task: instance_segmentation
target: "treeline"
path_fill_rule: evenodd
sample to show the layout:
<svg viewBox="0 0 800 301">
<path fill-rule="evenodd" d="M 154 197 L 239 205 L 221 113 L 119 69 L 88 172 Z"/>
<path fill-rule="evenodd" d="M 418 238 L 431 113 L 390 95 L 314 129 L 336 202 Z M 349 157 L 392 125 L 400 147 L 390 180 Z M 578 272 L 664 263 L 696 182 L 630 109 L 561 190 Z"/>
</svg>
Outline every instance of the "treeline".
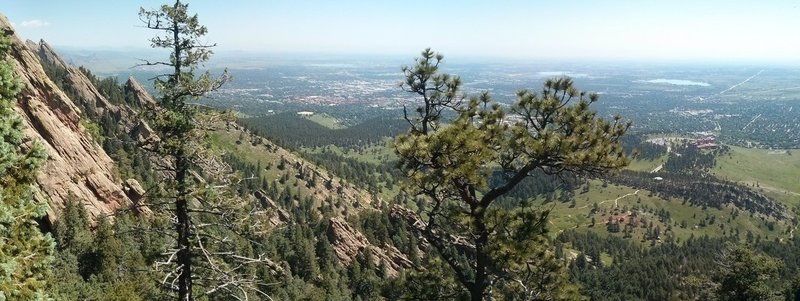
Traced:
<svg viewBox="0 0 800 301">
<path fill-rule="evenodd" d="M 322 166 L 334 174 L 374 194 L 380 192 L 383 188 L 392 189 L 398 184 L 396 180 L 400 178 L 400 170 L 395 167 L 393 162 L 385 162 L 381 164 L 376 164 L 364 162 L 353 158 L 348 157 L 325 148 L 320 152 L 305 152 L 301 153 L 302 156 L 318 166 Z"/>
<path fill-rule="evenodd" d="M 641 172 L 637 171 L 624 170 L 616 175 L 608 175 L 605 179 L 613 183 L 638 189 L 645 189 L 664 199 L 676 198 L 695 206 L 710 207 L 720 209 L 726 205 L 731 204 L 748 211 L 778 218 L 785 218 L 785 206 L 776 202 L 762 194 L 733 182 L 722 181 L 706 174 L 679 174 L 666 172 L 654 173 Z"/>
<path fill-rule="evenodd" d="M 630 133 L 622 137 L 621 141 L 624 151 L 629 155 L 634 155 L 635 153 L 637 159 L 646 160 L 650 161 L 658 158 L 667 153 L 667 147 L 663 145 L 660 145 L 648 142 L 639 134 L 634 134 Z"/>
<path fill-rule="evenodd" d="M 289 181 L 271 182 L 258 175 L 264 167 L 259 163 L 253 164 L 231 154 L 221 157 L 242 179 L 236 186 L 241 197 L 250 197 L 254 191 L 261 191 L 289 213 L 290 219 L 282 225 L 271 230 L 264 238 L 256 239 L 244 233 L 229 233 L 229 237 L 237 242 L 235 250 L 249 256 L 263 255 L 273 261 L 274 265 L 257 267 L 252 273 L 270 285 L 262 289 L 270 298 L 251 296 L 251 300 L 372 300 L 380 298 L 395 299 L 412 296 L 402 279 L 389 277 L 384 264 L 377 262 L 370 252 L 362 251 L 350 265 L 344 265 L 337 257 L 329 237 L 329 218 L 337 215 L 335 208 L 337 199 L 326 200 L 318 207 L 316 201 L 293 190 Z M 168 220 L 137 215 L 125 210 L 116 213 L 112 223 L 111 218 L 102 218 L 93 228 L 85 208 L 77 202 L 70 202 L 52 230 L 57 243 L 52 276 L 47 282 L 49 295 L 57 300 L 169 300 L 166 289 L 158 285 L 161 280 L 158 273 L 152 268 L 162 257 L 166 237 L 164 233 L 171 225 Z M 402 221 L 391 221 L 386 211 L 366 210 L 351 217 L 348 222 L 363 233 L 370 243 L 376 246 L 393 246 L 408 256 L 414 264 L 420 264 L 419 241 Z M 288 161 L 281 160 L 270 164 L 288 166 Z M 314 177 L 307 172 L 302 171 L 298 176 L 304 178 Z M 221 294 L 211 299 L 225 299 Z M 361 173 L 367 174 L 368 168 Z"/>
<path fill-rule="evenodd" d="M 702 150 L 688 143 L 684 143 L 684 144 L 677 146 L 674 151 L 670 154 L 668 159 L 663 166 L 665 171 L 680 173 L 690 172 L 706 172 L 713 168 L 716 164 L 716 157 L 722 155 L 729 153 L 730 147 L 726 145 L 721 145 L 717 148 L 713 150 L 707 151 Z"/>
<path fill-rule="evenodd" d="M 663 244 L 647 249 L 637 247 L 627 241 L 617 238 L 602 238 L 593 233 L 582 233 L 568 231 L 561 234 L 557 240 L 562 243 L 572 245 L 579 249 L 585 248 L 586 252 L 580 254 L 570 266 L 570 273 L 572 280 L 580 282 L 583 286 L 583 293 L 593 300 L 690 300 L 704 299 L 704 292 L 686 286 L 686 277 L 693 275 L 703 275 L 716 269 L 720 253 L 724 246 L 724 241 L 705 237 L 688 239 L 684 244 Z M 600 254 L 604 254 L 612 259 L 610 265 L 606 266 L 600 260 Z M 588 258 L 579 258 L 584 255 Z"/>
<path fill-rule="evenodd" d="M 47 292 L 56 300 L 165 300 L 169 298 L 152 266 L 160 260 L 165 237 L 162 232 L 171 225 L 168 220 L 147 218 L 122 211 L 117 213 L 112 223 L 110 218 L 102 218 L 93 228 L 85 208 L 76 202 L 67 203 L 62 216 L 52 229 L 57 251 L 53 263 L 53 273 L 47 281 Z M 372 300 L 382 297 L 395 300 L 404 295 L 409 296 L 408 291 L 399 278 L 388 277 L 385 265 L 376 263 L 370 252 L 361 252 L 352 263 L 346 266 L 339 261 L 327 236 L 329 224 L 326 218 L 332 215 L 323 208 L 315 209 L 311 200 L 301 199 L 289 190 L 273 186 L 265 191 L 291 212 L 292 221 L 270 232 L 266 239 L 255 241 L 240 235 L 228 236 L 237 242 L 236 251 L 248 254 L 261 254 L 274 260 L 274 266 L 261 266 L 252 272 L 270 285 L 262 289 L 271 297 L 262 299 L 252 295 L 250 300 Z M 391 222 L 386 213 L 379 211 L 366 211 L 350 221 L 375 245 L 394 245 L 405 253 L 418 249 L 418 240 L 399 222 Z M 412 262 L 419 263 L 419 257 L 411 257 Z M 225 299 L 222 294 L 211 299 Z"/>
<path fill-rule="evenodd" d="M 573 191 L 587 181 L 572 173 L 565 172 L 557 176 L 547 174 L 542 171 L 537 169 L 524 179 L 516 186 L 504 196 L 502 204 L 512 206 L 518 205 L 511 201 L 523 201 L 543 197 L 547 200 L 553 200 L 557 198 L 559 201 L 566 202 L 574 199 Z M 507 180 L 505 175 L 500 171 L 495 171 L 489 179 L 489 186 L 494 187 L 503 183 Z M 561 191 L 561 195 L 556 193 Z"/>
<path fill-rule="evenodd" d="M 312 147 L 334 145 L 341 147 L 352 147 L 368 145 L 380 142 L 387 137 L 393 137 L 402 132 L 407 131 L 408 123 L 400 119 L 373 118 L 356 125 L 342 129 L 331 129 L 291 112 L 287 112 L 269 116 L 241 119 L 240 123 L 247 129 L 259 136 L 264 137 L 282 146 L 290 148 Z"/>
<path fill-rule="evenodd" d="M 164 237 L 156 232 L 162 225 L 158 225 L 152 220 L 145 219 L 130 212 L 119 212 L 111 223 L 111 217 L 101 218 L 93 229 L 84 206 L 76 202 L 68 202 L 60 218 L 53 226 L 53 236 L 56 242 L 56 252 L 52 267 L 52 278 L 47 281 L 47 291 L 54 300 L 156 300 L 166 298 L 164 292 L 157 284 L 156 275 L 149 266 L 160 257 L 160 246 L 164 244 Z"/>
<path fill-rule="evenodd" d="M 582 293 L 594 300 L 732 300 L 796 300 L 798 288 L 796 272 L 800 265 L 800 237 L 787 242 L 763 241 L 747 245 L 740 245 L 732 238 L 691 237 L 682 244 L 668 243 L 649 248 L 643 248 L 623 239 L 612 237 L 601 237 L 594 233 L 567 231 L 560 234 L 557 239 L 557 254 L 570 261 L 570 278 L 582 284 Z M 573 258 L 564 250 L 568 247 L 582 251 Z M 604 264 L 600 259 L 601 255 L 612 259 Z M 727 297 L 733 293 L 740 294 L 738 299 Z"/>
</svg>

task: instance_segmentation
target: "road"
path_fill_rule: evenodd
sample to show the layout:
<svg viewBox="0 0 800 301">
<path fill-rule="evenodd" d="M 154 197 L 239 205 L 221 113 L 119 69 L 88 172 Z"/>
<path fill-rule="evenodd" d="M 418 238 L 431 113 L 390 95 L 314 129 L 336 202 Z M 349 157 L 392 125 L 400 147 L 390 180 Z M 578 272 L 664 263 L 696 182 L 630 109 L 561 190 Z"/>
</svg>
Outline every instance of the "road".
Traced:
<svg viewBox="0 0 800 301">
<path fill-rule="evenodd" d="M 747 124 L 740 130 L 743 131 L 754 122 L 763 115 L 761 114 L 756 115 L 748 124 Z"/>
<path fill-rule="evenodd" d="M 615 207 L 618 207 L 618 201 L 629 196 L 637 195 L 638 194 L 640 190 L 636 190 L 635 192 L 624 195 L 612 200 L 613 199 L 604 200 L 597 204 L 600 205 L 601 205 L 607 202 L 614 201 L 615 205 Z M 583 206 L 576 209 L 582 209 L 587 207 L 590 205 L 585 205 Z"/>
<path fill-rule="evenodd" d="M 724 90 L 719 93 L 720 95 L 733 89 L 749 81 L 762 73 L 765 70 L 761 70 L 757 72 L 757 73 L 741 82 L 734 85 Z"/>
</svg>

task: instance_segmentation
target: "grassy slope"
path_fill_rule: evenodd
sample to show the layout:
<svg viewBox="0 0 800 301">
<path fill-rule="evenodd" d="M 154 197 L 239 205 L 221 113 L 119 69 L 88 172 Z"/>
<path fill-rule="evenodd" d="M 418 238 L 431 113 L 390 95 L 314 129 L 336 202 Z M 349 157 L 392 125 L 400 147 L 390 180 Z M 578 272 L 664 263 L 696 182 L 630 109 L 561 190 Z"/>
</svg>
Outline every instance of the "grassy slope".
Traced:
<svg viewBox="0 0 800 301">
<path fill-rule="evenodd" d="M 397 158 L 393 151 L 390 140 L 386 139 L 385 143 L 373 145 L 357 150 L 339 147 L 334 145 L 330 145 L 323 147 L 310 147 L 301 149 L 303 152 L 314 153 L 320 153 L 324 150 L 365 163 L 378 165 L 390 161 L 395 161 Z M 378 197 L 384 200 L 392 200 L 400 191 L 400 185 L 395 185 L 390 188 L 383 182 L 379 181 L 380 191 L 378 191 Z"/>
<path fill-rule="evenodd" d="M 733 229 L 738 229 L 742 240 L 746 237 L 747 231 L 752 231 L 756 236 L 760 234 L 763 239 L 773 239 L 777 237 L 786 237 L 785 231 L 788 226 L 784 223 L 777 223 L 774 230 L 770 231 L 762 218 L 757 216 L 752 217 L 747 213 L 742 211 L 736 219 L 728 220 L 731 216 L 732 208 L 725 208 L 721 209 L 709 208 L 704 209 L 700 207 L 683 204 L 681 200 L 666 200 L 658 197 L 645 190 L 636 190 L 625 186 L 609 185 L 605 187 L 598 181 L 591 181 L 589 192 L 582 194 L 580 189 L 575 191 L 576 203 L 575 208 L 570 208 L 570 203 L 553 202 L 541 205 L 545 208 L 553 208 L 550 218 L 551 233 L 555 235 L 561 231 L 568 229 L 576 229 L 580 231 L 593 231 L 601 235 L 616 235 L 622 237 L 622 232 L 614 234 L 607 231 L 605 224 L 610 216 L 626 216 L 628 211 L 636 210 L 639 218 L 660 226 L 663 238 L 663 233 L 671 224 L 673 233 L 678 240 L 684 241 L 692 235 L 718 237 L 723 235 L 723 229 L 719 226 L 723 223 L 727 234 Z M 669 212 L 671 217 L 671 223 L 660 223 L 655 213 L 662 208 Z M 632 241 L 641 241 L 647 228 L 637 227 L 634 231 Z M 716 222 L 712 225 L 700 226 L 702 220 L 706 218 L 706 215 L 714 215 Z M 595 226 L 591 227 L 591 211 L 594 203 L 598 204 L 599 211 L 595 214 Z M 686 221 L 687 228 L 680 227 L 681 221 Z M 652 208 L 653 213 L 649 213 L 646 208 Z"/>
<path fill-rule="evenodd" d="M 628 169 L 636 171 L 645 171 L 649 172 L 665 162 L 666 162 L 667 158 L 667 154 L 663 156 L 653 160 L 632 160 L 627 168 Z"/>
<path fill-rule="evenodd" d="M 762 149 L 751 149 L 732 146 L 730 155 L 717 158 L 717 165 L 712 172 L 718 177 L 743 183 L 751 186 L 755 185 L 768 195 L 785 202 L 791 206 L 800 205 L 800 150 L 792 150 L 793 154 L 789 155 L 784 153 L 778 154 Z"/>
<path fill-rule="evenodd" d="M 323 113 L 318 113 L 306 118 L 318 124 L 331 129 L 339 129 L 346 128 L 340 124 L 339 120 L 327 114 Z"/>
<path fill-rule="evenodd" d="M 386 139 L 383 144 L 377 144 L 366 147 L 362 149 L 352 149 L 339 147 L 335 145 L 330 145 L 323 147 L 310 147 L 304 148 L 301 150 L 311 153 L 321 153 L 323 149 L 350 158 L 355 159 L 361 162 L 373 164 L 381 164 L 388 161 L 394 161 L 398 157 L 394 154 L 392 145 L 390 139 Z"/>
<path fill-rule="evenodd" d="M 280 186 L 289 188 L 292 193 L 300 196 L 300 198 L 310 197 L 315 201 L 317 206 L 328 197 L 345 200 L 342 214 L 354 208 L 363 208 L 376 200 L 368 193 L 348 183 L 344 183 L 343 193 L 337 193 L 337 188 L 342 180 L 335 175 L 300 158 L 294 154 L 269 142 L 265 139 L 263 144 L 254 145 L 250 142 L 249 135 L 245 134 L 245 141 L 236 142 L 241 133 L 239 129 L 219 130 L 210 133 L 210 140 L 213 148 L 217 153 L 229 152 L 252 164 L 260 163 L 263 168 L 260 176 L 274 183 L 279 183 L 278 179 L 288 172 L 289 180 Z M 294 177 L 298 172 L 293 166 L 293 162 L 301 162 L 303 166 L 312 168 L 320 175 L 315 186 L 308 187 L 306 180 Z M 333 178 L 334 188 L 329 190 L 323 186 L 324 179 Z M 277 165 L 282 157 L 290 162 L 284 170 L 280 170 Z"/>
</svg>

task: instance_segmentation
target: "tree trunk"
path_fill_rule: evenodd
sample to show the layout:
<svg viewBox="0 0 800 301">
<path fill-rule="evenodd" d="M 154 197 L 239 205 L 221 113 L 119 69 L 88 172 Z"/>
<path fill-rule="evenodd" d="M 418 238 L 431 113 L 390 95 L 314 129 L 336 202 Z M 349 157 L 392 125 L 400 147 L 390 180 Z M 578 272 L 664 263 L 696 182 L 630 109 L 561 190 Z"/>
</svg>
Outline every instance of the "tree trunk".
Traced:
<svg viewBox="0 0 800 301">
<path fill-rule="evenodd" d="M 188 171 L 188 160 L 184 145 L 181 145 L 175 156 L 176 170 L 175 180 L 177 185 L 176 206 L 176 210 L 175 214 L 177 219 L 176 230 L 178 237 L 177 245 L 178 249 L 177 259 L 177 263 L 180 267 L 180 274 L 178 277 L 178 301 L 192 301 L 192 261 L 191 246 L 189 242 L 190 230 L 190 222 L 188 210 L 188 185 L 187 181 Z M 184 49 L 180 43 L 179 28 L 179 24 L 177 20 L 173 20 L 172 29 L 174 41 L 174 56 L 175 54 L 173 81 L 175 86 L 180 86 L 180 78 L 182 65 L 181 57 Z M 176 0 L 173 9 L 177 10 L 180 6 L 180 0 Z M 176 103 L 177 99 L 172 99 L 173 103 Z M 184 109 L 182 107 L 174 109 Z"/>
<path fill-rule="evenodd" d="M 472 301 L 482 301 L 489 284 L 489 276 L 487 272 L 490 262 L 489 254 L 487 254 L 488 237 L 489 235 L 484 219 L 484 208 L 473 208 L 472 212 L 477 238 L 475 242 L 476 260 L 475 271 L 475 277 L 473 285 L 469 289 Z"/>
<path fill-rule="evenodd" d="M 190 223 L 188 211 L 187 189 L 188 162 L 183 151 L 179 151 L 176 157 L 176 180 L 177 184 L 176 209 L 175 213 L 177 218 L 176 229 L 178 235 L 177 248 L 178 246 L 177 263 L 180 267 L 180 272 L 178 280 L 178 300 L 183 301 L 192 301 L 192 263 L 191 246 L 189 242 L 190 228 Z"/>
</svg>

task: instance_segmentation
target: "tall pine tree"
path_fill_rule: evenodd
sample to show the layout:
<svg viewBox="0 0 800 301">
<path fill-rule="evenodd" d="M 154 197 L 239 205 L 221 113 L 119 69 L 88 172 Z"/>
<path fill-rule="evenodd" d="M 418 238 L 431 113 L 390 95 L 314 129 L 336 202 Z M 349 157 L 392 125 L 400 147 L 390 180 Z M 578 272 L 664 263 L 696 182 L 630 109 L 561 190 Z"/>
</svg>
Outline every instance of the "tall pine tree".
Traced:
<svg viewBox="0 0 800 301">
<path fill-rule="evenodd" d="M 205 44 L 200 40 L 207 32 L 207 28 L 199 23 L 197 15 L 189 15 L 188 5 L 179 0 L 170 5 L 162 5 L 160 9 L 149 11 L 142 8 L 138 14 L 146 27 L 161 34 L 150 39 L 151 47 L 169 49 L 171 53 L 167 61 L 147 62 L 146 65 L 165 66 L 169 71 L 155 79 L 155 86 L 160 94 L 156 107 L 148 110 L 147 119 L 151 121 L 159 138 L 144 147 L 169 161 L 166 167 L 168 176 L 161 186 L 162 195 L 149 205 L 157 215 L 166 215 L 173 223 L 172 236 L 175 244 L 167 250 L 165 260 L 155 264 L 163 274 L 162 285 L 181 301 L 189 301 L 206 296 L 213 298 L 232 296 L 237 299 L 247 299 L 262 293 L 261 280 L 255 276 L 255 266 L 266 268 L 268 260 L 257 254 L 252 254 L 248 239 L 261 235 L 261 226 L 266 225 L 263 209 L 256 204 L 238 196 L 234 188 L 240 183 L 229 167 L 209 152 L 207 145 L 207 129 L 220 124 L 224 115 L 210 110 L 202 111 L 194 102 L 208 93 L 218 89 L 228 80 L 227 70 L 219 77 L 214 77 L 208 72 L 198 73 L 197 69 L 211 57 L 213 44 Z"/>
<path fill-rule="evenodd" d="M 21 88 L 20 84 L 14 73 L 13 65 L 6 57 L 11 45 L 11 39 L 0 32 L 0 300 L 26 300 L 45 299 L 44 280 L 49 272 L 54 246 L 54 242 L 50 235 L 42 234 L 35 220 L 44 216 L 48 208 L 46 203 L 36 202 L 31 195 L 37 171 L 46 158 L 44 150 L 38 143 L 28 143 L 24 139 L 22 129 L 22 120 L 14 111 L 17 95 Z M 25 147 L 26 142 L 30 147 Z"/>
</svg>

